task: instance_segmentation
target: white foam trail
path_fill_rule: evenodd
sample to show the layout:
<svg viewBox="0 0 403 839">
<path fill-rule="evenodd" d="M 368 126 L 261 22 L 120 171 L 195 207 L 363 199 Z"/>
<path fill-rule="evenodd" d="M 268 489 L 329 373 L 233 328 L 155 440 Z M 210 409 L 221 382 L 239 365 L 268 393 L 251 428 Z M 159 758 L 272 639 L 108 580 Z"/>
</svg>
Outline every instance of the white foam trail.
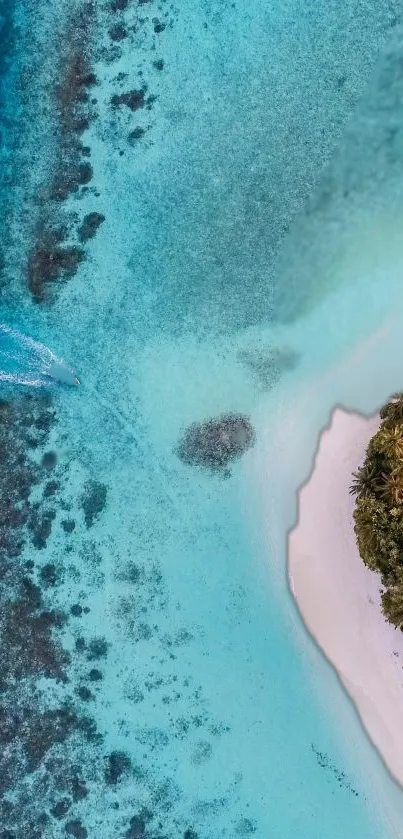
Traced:
<svg viewBox="0 0 403 839">
<path fill-rule="evenodd" d="M 74 382 L 75 375 L 71 368 L 48 347 L 4 323 L 0 323 L 0 381 L 18 385 L 36 387 L 49 387 L 52 382 L 58 381 L 69 384 Z"/>
</svg>

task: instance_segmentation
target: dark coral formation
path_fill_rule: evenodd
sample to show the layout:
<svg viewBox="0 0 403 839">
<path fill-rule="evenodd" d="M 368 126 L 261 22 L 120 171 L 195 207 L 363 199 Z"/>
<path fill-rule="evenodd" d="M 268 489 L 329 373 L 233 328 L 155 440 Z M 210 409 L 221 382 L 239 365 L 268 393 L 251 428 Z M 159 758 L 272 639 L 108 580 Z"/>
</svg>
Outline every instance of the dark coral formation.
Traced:
<svg viewBox="0 0 403 839">
<path fill-rule="evenodd" d="M 92 68 L 92 34 L 96 17 L 96 6 L 89 0 L 73 10 L 64 30 L 59 34 L 60 48 L 60 62 L 57 79 L 53 86 L 53 101 L 57 117 L 55 141 L 56 153 L 54 168 L 50 182 L 44 191 L 47 202 L 44 206 L 37 227 L 34 243 L 29 254 L 27 268 L 27 283 L 34 300 L 38 303 L 51 300 L 50 290 L 56 283 L 65 281 L 74 276 L 85 256 L 83 249 L 72 241 L 75 223 L 64 224 L 61 205 L 68 197 L 87 187 L 93 177 L 92 166 L 88 160 L 89 150 L 82 142 L 82 135 L 94 119 L 93 106 L 89 93 L 97 81 Z M 104 216 L 95 212 L 86 216 L 76 231 L 81 244 L 94 236 Z"/>
<path fill-rule="evenodd" d="M 42 186 L 40 203 L 41 209 L 37 222 L 34 240 L 27 262 L 27 285 L 36 303 L 51 302 L 58 284 L 73 277 L 86 256 L 81 246 L 95 235 L 104 217 L 95 210 L 82 220 L 69 218 L 66 225 L 62 205 L 71 196 L 81 196 L 93 179 L 93 170 L 89 160 L 90 148 L 82 143 L 82 135 L 90 126 L 96 115 L 94 109 L 96 102 L 91 89 L 98 83 L 93 68 L 93 60 L 95 41 L 94 34 L 100 10 L 93 0 L 83 0 L 72 9 L 60 31 L 55 33 L 55 42 L 58 46 L 59 60 L 56 77 L 49 81 L 57 122 L 52 142 L 56 150 L 53 169 L 48 183 Z M 125 26 L 123 15 L 128 6 L 128 0 L 112 0 L 108 7 L 109 17 L 108 33 L 113 47 L 103 55 L 105 61 L 114 61 L 121 53 L 118 44 L 129 36 L 131 29 Z M 156 97 L 150 94 L 146 99 L 147 84 L 140 88 L 114 94 L 111 99 L 112 109 L 124 107 L 134 112 L 144 108 L 150 110 Z M 156 17 L 149 21 L 154 33 L 162 33 L 168 24 Z M 129 134 L 129 143 L 134 144 L 144 133 L 146 129 L 138 127 Z M 163 58 L 154 61 L 154 68 L 162 71 L 164 64 Z M 139 25 L 145 24 L 150 18 L 139 18 Z M 102 57 L 99 49 L 97 58 Z"/>
<path fill-rule="evenodd" d="M 130 132 L 127 139 L 130 145 L 135 146 L 140 139 L 146 134 L 145 129 L 140 126 L 138 126 Z"/>
<path fill-rule="evenodd" d="M 108 644 L 105 638 L 94 638 L 89 642 L 87 652 L 87 658 L 91 661 L 98 660 L 102 658 L 106 657 L 108 649 Z"/>
<path fill-rule="evenodd" d="M 96 212 L 92 212 L 85 216 L 81 225 L 78 229 L 78 236 L 81 242 L 85 242 L 94 237 L 100 225 L 104 222 L 105 218 L 103 214 Z"/>
<path fill-rule="evenodd" d="M 145 89 L 140 89 L 138 90 L 134 89 L 133 90 L 119 94 L 115 94 L 112 96 L 111 103 L 114 109 L 123 105 L 128 107 L 133 112 L 145 106 Z"/>
<path fill-rule="evenodd" d="M 61 521 L 61 525 L 63 529 L 66 533 L 71 533 L 75 530 L 76 524 L 74 520 L 68 519 L 67 520 L 63 520 Z"/>
<path fill-rule="evenodd" d="M 54 469 L 57 463 L 57 456 L 55 452 L 49 451 L 44 454 L 42 458 L 42 464 L 45 469 L 50 470 Z"/>
<path fill-rule="evenodd" d="M 0 487 L 1 537 L 6 548 L 3 558 L 0 594 L 0 674 L 1 678 L 0 723 L 0 822 L 5 835 L 43 839 L 62 834 L 81 837 L 91 834 L 79 810 L 79 803 L 90 794 L 90 785 L 111 791 L 133 780 L 133 803 L 137 798 L 137 785 L 141 779 L 148 786 L 154 812 L 135 808 L 132 818 L 119 826 L 117 835 L 153 839 L 166 835 L 161 825 L 161 814 L 169 811 L 181 795 L 169 778 L 158 784 L 123 751 L 105 752 L 94 721 L 86 711 L 96 707 L 103 679 L 99 663 L 104 663 L 110 647 L 105 637 L 79 635 L 76 628 L 87 610 L 80 597 L 67 603 L 65 615 L 56 608 L 58 585 L 66 579 L 68 569 L 54 552 L 45 562 L 39 548 L 34 551 L 32 544 L 35 518 L 40 522 L 48 517 L 48 501 L 43 490 L 49 483 L 49 472 L 54 469 L 60 485 L 51 496 L 53 506 L 58 499 L 62 513 L 71 508 L 60 495 L 67 470 L 62 458 L 48 447 L 50 432 L 56 419 L 50 398 L 27 397 L 18 403 L 1 403 L 0 418 Z M 137 590 L 145 587 L 148 574 L 149 588 L 133 626 L 139 632 L 144 625 L 147 609 L 160 595 L 161 579 L 159 569 L 147 569 L 129 560 L 122 578 Z M 170 737 L 166 731 L 145 727 L 136 737 L 142 753 L 165 749 Z M 179 697 L 173 674 L 164 684 L 158 671 L 148 674 L 143 691 L 164 690 L 165 699 L 170 684 Z M 96 491 L 87 510 L 90 522 L 99 514 L 106 494 L 89 481 L 86 487 Z M 163 647 L 174 658 L 173 649 L 186 643 L 188 635 L 181 630 L 174 638 L 163 637 Z M 67 621 L 76 643 L 71 652 L 64 649 L 61 632 Z M 58 533 L 70 542 L 75 518 L 60 520 Z M 181 722 L 179 737 L 202 725 L 200 717 Z M 38 678 L 57 685 L 56 692 L 38 690 Z M 22 551 L 25 544 L 32 546 L 29 560 L 24 562 Z M 30 501 L 31 489 L 35 487 L 40 501 Z M 132 702 L 139 702 L 140 691 L 132 689 Z M 178 829 L 178 835 L 186 836 L 185 825 Z"/>
<path fill-rule="evenodd" d="M 59 78 L 55 88 L 55 102 L 58 116 L 59 134 L 59 160 L 51 192 L 51 197 L 62 200 L 91 179 L 92 175 L 88 162 L 82 162 L 82 148 L 81 135 L 88 127 L 93 117 L 90 101 L 89 91 L 97 82 L 91 66 L 91 49 L 92 31 L 95 21 L 96 10 L 93 2 L 85 2 L 73 12 L 64 33 L 63 45 L 60 50 L 60 65 Z"/>
<path fill-rule="evenodd" d="M 147 839 L 149 832 L 147 828 L 152 817 L 152 814 L 147 809 L 143 809 L 138 815 L 133 816 L 130 820 L 130 826 L 124 835 L 126 839 Z"/>
<path fill-rule="evenodd" d="M 63 798 L 56 802 L 56 803 L 51 809 L 51 813 L 56 819 L 60 819 L 64 817 L 68 812 L 71 806 L 71 801 L 67 798 Z"/>
<path fill-rule="evenodd" d="M 41 222 L 38 230 L 34 246 L 29 255 L 28 262 L 28 287 L 35 301 L 40 303 L 45 299 L 47 286 L 57 280 L 66 280 L 74 276 L 79 265 L 84 260 L 84 251 L 76 246 L 61 245 L 66 235 L 62 228 L 54 229 L 47 227 Z"/>
<path fill-rule="evenodd" d="M 63 614 L 45 608 L 40 588 L 27 577 L 23 577 L 18 585 L 11 585 L 10 575 L 4 574 L 2 583 L 7 589 L 7 608 L 2 608 L 0 616 L 0 635 L 2 644 L 13 651 L 13 660 L 4 661 L 0 677 L 0 685 L 5 685 L 11 677 L 19 679 L 41 674 L 50 678 L 65 679 L 65 669 L 70 660 L 70 655 L 54 642 L 53 630 L 62 628 L 66 620 Z M 10 600 L 10 594 L 14 588 L 14 596 Z"/>
<path fill-rule="evenodd" d="M 88 529 L 92 526 L 104 508 L 106 503 L 107 489 L 105 485 L 98 481 L 90 480 L 84 485 L 84 493 L 82 499 L 82 507 L 84 514 L 85 523 Z"/>
<path fill-rule="evenodd" d="M 157 35 L 164 31 L 166 27 L 166 23 L 165 23 L 161 21 L 157 18 L 153 18 L 153 25 L 154 31 Z"/>
<path fill-rule="evenodd" d="M 82 823 L 81 819 L 73 819 L 66 822 L 65 829 L 66 833 L 76 839 L 86 839 L 88 836 L 88 832 Z"/>
<path fill-rule="evenodd" d="M 115 787 L 123 775 L 130 771 L 131 767 L 131 761 L 129 757 L 126 753 L 117 751 L 110 754 L 107 759 L 107 764 L 105 770 L 105 780 L 108 785 Z"/>
<path fill-rule="evenodd" d="M 69 618 L 47 601 L 47 591 L 58 583 L 58 573 L 54 563 L 40 564 L 40 554 L 32 553 L 32 547 L 41 550 L 50 534 L 54 519 L 54 509 L 49 509 L 46 493 L 42 493 L 42 501 L 31 501 L 31 491 L 40 484 L 48 485 L 48 470 L 56 465 L 56 454 L 48 451 L 38 458 L 36 450 L 45 448 L 50 431 L 56 419 L 50 398 L 46 396 L 26 396 L 10 402 L 0 401 L 0 580 L 0 822 L 7 835 L 41 837 L 49 834 L 49 819 L 62 817 L 67 812 L 66 793 L 76 800 L 86 794 L 86 787 L 78 769 L 71 764 L 69 742 L 73 734 L 81 739 L 95 744 L 97 740 L 95 724 L 88 716 L 82 715 L 68 694 L 70 655 L 63 647 L 60 632 Z M 63 687 L 64 700 L 53 702 L 38 689 L 38 678 L 53 681 Z M 25 545 L 31 545 L 31 553 L 37 560 L 22 561 Z M 59 768 L 51 756 L 56 747 L 58 754 L 63 746 L 64 751 Z M 55 487 L 51 495 L 53 504 L 59 490 Z"/>
<path fill-rule="evenodd" d="M 117 22 L 109 31 L 109 36 L 111 40 L 116 42 L 124 40 L 128 34 L 127 30 L 123 24 Z"/>
<path fill-rule="evenodd" d="M 126 10 L 128 6 L 129 0 L 112 0 L 112 2 L 110 6 L 112 12 L 117 12 Z"/>
<path fill-rule="evenodd" d="M 95 698 L 93 693 L 86 686 L 80 685 L 75 691 L 77 695 L 82 701 L 87 702 L 92 700 Z"/>
<path fill-rule="evenodd" d="M 39 571 L 39 577 L 42 584 L 45 588 L 52 587 L 56 585 L 58 581 L 58 575 L 56 567 L 53 563 L 46 563 Z"/>
<path fill-rule="evenodd" d="M 31 504 L 29 498 L 32 487 L 46 477 L 45 466 L 37 465 L 29 455 L 30 449 L 35 449 L 45 443 L 50 429 L 55 421 L 55 416 L 50 399 L 41 395 L 40 398 L 29 397 L 11 402 L 0 400 L 0 548 L 3 560 L 2 574 L 6 573 L 7 565 L 5 559 L 19 556 L 28 540 L 37 532 L 43 517 L 52 518 L 52 509 L 44 505 Z"/>
<path fill-rule="evenodd" d="M 94 668 L 89 671 L 88 675 L 88 679 L 93 682 L 100 681 L 104 678 L 103 677 L 102 673 L 98 669 Z"/>
<path fill-rule="evenodd" d="M 53 190 L 51 194 L 52 199 L 60 201 L 65 201 L 70 194 L 78 192 L 79 188 L 86 185 L 91 182 L 93 175 L 92 165 L 87 161 L 78 162 L 66 167 L 58 172 L 54 179 L 53 186 Z"/>
<path fill-rule="evenodd" d="M 241 457 L 243 453 L 255 443 L 255 434 L 249 419 L 243 415 L 228 413 L 215 419 L 211 419 L 201 423 L 194 423 L 186 431 L 177 449 L 178 456 L 185 464 L 202 467 L 213 472 L 225 470 L 229 463 Z"/>
</svg>

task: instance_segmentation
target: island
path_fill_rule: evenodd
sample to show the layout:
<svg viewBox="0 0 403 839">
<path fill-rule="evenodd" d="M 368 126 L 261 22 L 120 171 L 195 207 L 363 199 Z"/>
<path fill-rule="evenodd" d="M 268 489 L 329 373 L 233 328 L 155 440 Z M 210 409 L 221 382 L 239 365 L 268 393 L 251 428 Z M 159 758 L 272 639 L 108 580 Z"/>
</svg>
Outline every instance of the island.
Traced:
<svg viewBox="0 0 403 839">
<path fill-rule="evenodd" d="M 288 535 L 288 572 L 290 588 L 306 626 L 321 650 L 336 670 L 341 682 L 353 701 L 366 731 L 393 777 L 403 785 L 403 610 L 403 568 L 400 564 L 403 554 L 403 475 L 399 465 L 403 447 L 403 394 L 396 394 L 382 410 L 369 418 L 340 408 L 334 410 L 329 425 L 321 435 L 311 476 L 298 492 L 298 522 Z"/>
</svg>

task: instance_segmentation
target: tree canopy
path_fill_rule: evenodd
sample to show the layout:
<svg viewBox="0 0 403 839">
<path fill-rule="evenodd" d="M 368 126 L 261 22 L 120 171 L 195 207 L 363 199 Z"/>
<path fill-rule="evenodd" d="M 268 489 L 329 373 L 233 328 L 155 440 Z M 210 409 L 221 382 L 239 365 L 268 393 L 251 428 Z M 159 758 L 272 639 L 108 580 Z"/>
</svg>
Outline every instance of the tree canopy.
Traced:
<svg viewBox="0 0 403 839">
<path fill-rule="evenodd" d="M 350 492 L 357 497 L 354 512 L 354 528 L 360 555 L 367 566 L 380 573 L 384 589 L 382 597 L 382 606 L 386 619 L 395 626 L 403 629 L 403 393 L 396 393 L 380 411 L 381 425 L 367 447 L 364 463 L 353 475 Z"/>
</svg>

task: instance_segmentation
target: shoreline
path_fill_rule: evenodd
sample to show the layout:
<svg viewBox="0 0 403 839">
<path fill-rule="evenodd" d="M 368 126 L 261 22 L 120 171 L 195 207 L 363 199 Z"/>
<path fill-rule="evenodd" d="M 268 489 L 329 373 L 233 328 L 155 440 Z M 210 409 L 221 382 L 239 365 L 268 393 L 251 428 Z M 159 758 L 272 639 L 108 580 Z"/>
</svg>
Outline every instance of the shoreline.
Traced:
<svg viewBox="0 0 403 839">
<path fill-rule="evenodd" d="M 298 521 L 288 536 L 288 575 L 290 588 L 307 629 L 337 672 L 358 713 L 366 732 L 379 753 L 391 775 L 399 784 L 403 786 L 403 633 L 386 622 L 381 611 L 380 598 L 381 583 L 379 575 L 366 568 L 359 555 L 356 544 L 352 517 L 355 501 L 349 492 L 353 472 L 362 464 L 367 444 L 379 426 L 379 415 L 369 418 L 335 408 L 329 426 L 322 432 L 311 476 L 298 492 Z"/>
</svg>

